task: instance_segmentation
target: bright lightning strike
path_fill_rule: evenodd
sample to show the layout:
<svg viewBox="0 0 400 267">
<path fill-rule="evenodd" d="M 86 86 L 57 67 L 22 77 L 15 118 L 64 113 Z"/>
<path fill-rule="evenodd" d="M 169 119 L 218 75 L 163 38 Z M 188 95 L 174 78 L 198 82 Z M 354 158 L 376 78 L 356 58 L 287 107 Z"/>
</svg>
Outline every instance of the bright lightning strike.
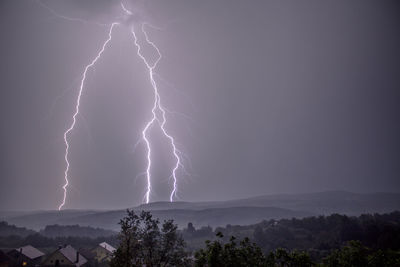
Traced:
<svg viewBox="0 0 400 267">
<path fill-rule="evenodd" d="M 148 69 L 150 81 L 154 92 L 154 100 L 152 110 L 152 116 L 145 126 L 142 132 L 142 137 L 146 145 L 147 153 L 147 166 L 146 170 L 147 186 L 147 190 L 145 196 L 145 202 L 149 204 L 151 191 L 151 169 L 152 165 L 151 156 L 152 154 L 150 141 L 148 135 L 148 130 L 157 122 L 158 122 L 164 136 L 169 140 L 172 147 L 172 152 L 175 159 L 175 164 L 173 168 L 171 176 L 173 180 L 173 188 L 170 194 L 170 200 L 172 203 L 177 193 L 177 172 L 180 166 L 182 166 L 181 160 L 179 156 L 180 152 L 177 148 L 173 137 L 168 132 L 165 127 L 166 123 L 167 123 L 166 112 L 161 103 L 161 97 L 159 93 L 156 81 L 154 78 L 154 70 L 157 66 L 158 62 L 161 60 L 162 56 L 158 48 L 149 38 L 144 28 L 144 24 L 142 24 L 141 29 L 145 37 L 146 43 L 151 46 L 157 51 L 158 57 L 152 65 L 141 52 L 141 46 L 139 45 L 137 36 L 134 27 L 132 27 L 132 32 L 134 39 L 135 46 L 137 47 L 137 54 L 143 61 Z M 161 118 L 158 117 L 158 112 L 161 112 Z M 125 11 L 125 7 L 121 4 L 121 5 Z"/>
<path fill-rule="evenodd" d="M 172 154 L 176 161 L 170 176 L 173 180 L 173 188 L 170 194 L 170 201 L 172 202 L 177 195 L 177 172 L 180 166 L 185 173 L 185 169 L 181 162 L 180 156 L 182 153 L 178 150 L 174 139 L 168 132 L 165 127 L 167 122 L 166 112 L 168 111 L 161 104 L 161 97 L 159 93 L 156 81 L 154 77 L 154 70 L 157 66 L 158 62 L 161 60 L 162 56 L 158 48 L 149 38 L 144 28 L 144 24 L 153 27 L 151 24 L 141 23 L 141 30 L 145 38 L 146 43 L 157 51 L 158 56 L 154 63 L 150 64 L 149 62 L 141 52 L 141 47 L 138 42 L 134 27 L 133 26 L 131 31 L 133 35 L 135 45 L 137 48 L 137 54 L 144 62 L 149 72 L 150 81 L 154 92 L 154 101 L 152 109 L 152 117 L 146 124 L 142 132 L 142 141 L 145 142 L 147 150 L 147 168 L 143 175 L 146 175 L 147 181 L 147 189 L 144 198 L 146 203 L 149 203 L 151 192 L 151 169 L 152 165 L 151 158 L 152 153 L 150 140 L 148 136 L 148 130 L 157 122 L 163 134 L 170 142 L 172 149 Z M 69 171 L 70 169 L 69 154 L 70 145 L 68 139 L 69 136 L 76 124 L 79 113 L 80 102 L 84 88 L 84 85 L 88 71 L 92 68 L 101 57 L 112 37 L 112 32 L 114 27 L 120 23 L 115 22 L 107 26 L 110 26 L 107 39 L 103 44 L 96 57 L 85 67 L 80 84 L 77 100 L 76 99 L 75 111 L 72 117 L 72 122 L 70 126 L 64 133 L 65 151 L 64 158 L 66 163 L 66 167 L 64 173 L 64 177 L 65 183 L 62 187 L 64 191 L 62 203 L 59 205 L 58 210 L 62 209 L 66 202 L 67 194 L 67 189 L 69 185 Z M 87 22 L 81 19 L 67 17 L 59 14 L 49 7 L 45 5 L 39 0 L 38 3 L 47 9 L 56 16 L 60 18 L 72 21 Z M 140 19 L 140 15 L 134 14 L 124 6 L 121 1 L 121 7 L 127 15 L 137 21 Z M 129 22 L 129 19 L 125 18 L 125 22 Z M 98 25 L 103 26 L 107 24 L 100 24 L 96 23 Z"/>
<path fill-rule="evenodd" d="M 68 180 L 69 174 L 70 165 L 69 158 L 69 150 L 70 146 L 68 141 L 68 137 L 70 133 L 74 128 L 76 123 L 79 112 L 80 102 L 84 87 L 84 84 L 86 79 L 87 73 L 95 64 L 104 52 L 107 45 L 112 39 L 112 31 L 115 25 L 118 25 L 118 23 L 112 23 L 111 27 L 110 27 L 108 35 L 108 39 L 103 44 L 101 49 L 95 58 L 85 67 L 80 84 L 77 100 L 76 101 L 75 112 L 72 117 L 72 122 L 69 128 L 64 132 L 65 152 L 64 158 L 66 163 L 66 168 L 64 174 L 65 183 L 63 186 L 64 193 L 62 202 L 57 209 L 60 211 L 65 204 L 67 195 L 67 188 L 69 184 L 69 178 Z"/>
<path fill-rule="evenodd" d="M 122 2 L 121 1 L 121 6 L 124 12 L 128 14 L 128 15 L 132 15 L 132 12 L 126 8 Z"/>
</svg>

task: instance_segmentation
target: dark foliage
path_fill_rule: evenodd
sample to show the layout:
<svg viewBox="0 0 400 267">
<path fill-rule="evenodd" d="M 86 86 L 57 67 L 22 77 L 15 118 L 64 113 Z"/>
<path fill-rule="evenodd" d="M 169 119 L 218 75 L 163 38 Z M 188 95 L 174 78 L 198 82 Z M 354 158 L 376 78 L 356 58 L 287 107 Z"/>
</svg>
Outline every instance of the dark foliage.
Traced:
<svg viewBox="0 0 400 267">
<path fill-rule="evenodd" d="M 329 216 L 310 217 L 301 219 L 283 219 L 278 221 L 274 220 L 264 221 L 256 225 L 240 226 L 227 225 L 226 227 L 218 227 L 213 232 L 211 228 L 206 231 L 202 228 L 197 231 L 193 225 L 183 230 L 183 235 L 186 241 L 189 245 L 189 249 L 195 250 L 200 248 L 206 239 L 215 240 L 215 233 L 220 232 L 226 237 L 221 239 L 225 242 L 229 241 L 228 236 L 234 236 L 241 238 L 249 237 L 252 241 L 259 245 L 264 253 L 281 248 L 292 250 L 296 249 L 299 250 L 308 251 L 314 260 L 319 260 L 326 256 L 333 250 L 341 247 L 351 240 L 359 240 L 361 244 L 375 250 L 385 250 L 389 249 L 396 250 L 400 250 L 400 212 L 394 212 L 389 214 L 362 215 L 358 217 L 350 217 L 343 215 L 334 214 Z"/>
<path fill-rule="evenodd" d="M 212 241 L 206 241 L 206 248 L 198 250 L 195 254 L 195 266 L 199 267 L 203 267 L 207 266 L 212 267 L 243 267 L 248 266 L 279 267 L 310 267 L 314 266 L 327 267 L 335 267 L 339 266 L 344 267 L 400 267 L 400 251 L 386 250 L 375 250 L 365 247 L 358 241 L 349 241 L 347 245 L 333 251 L 319 263 L 313 261 L 307 252 L 295 250 L 290 251 L 283 248 L 279 248 L 264 255 L 261 250 L 255 243 L 251 243 L 247 237 L 240 242 L 236 242 L 236 238 L 230 236 L 230 241 L 226 243 L 222 243 L 223 234 L 217 233 L 218 240 Z"/>
<path fill-rule="evenodd" d="M 362 215 L 358 217 L 351 217 L 335 214 L 328 216 L 311 217 L 302 219 L 288 219 L 264 221 L 256 225 L 219 227 L 213 231 L 212 227 L 203 227 L 197 230 L 191 222 L 186 229 L 179 231 L 173 221 L 166 221 L 162 224 L 148 212 L 143 212 L 138 215 L 128 210 L 127 216 L 120 221 L 121 231 L 118 236 L 113 236 L 93 238 L 85 237 L 60 237 L 50 238 L 36 232 L 4 223 L 0 224 L 0 229 L 11 229 L 10 232 L 16 235 L 0 236 L 0 247 L 13 248 L 29 244 L 39 248 L 54 248 L 61 244 L 69 244 L 78 248 L 92 248 L 104 241 L 115 246 L 119 245 L 110 266 L 126 267 L 141 266 L 186 266 L 192 264 L 199 266 L 297 266 L 301 267 L 316 266 L 326 267 L 339 266 L 364 266 L 368 267 L 385 266 L 400 266 L 400 212 L 380 215 Z M 107 232 L 106 230 L 75 226 L 66 227 L 60 226 L 50 226 L 47 230 L 55 231 L 59 227 L 60 231 L 82 232 L 99 230 Z M 186 252 L 182 236 L 193 245 L 196 240 L 198 248 L 188 247 L 196 257 L 193 263 Z"/>
<path fill-rule="evenodd" d="M 243 239 L 238 244 L 235 237 L 231 237 L 229 243 L 223 244 L 220 240 L 212 241 L 206 241 L 206 249 L 201 249 L 195 253 L 195 266 L 201 267 L 204 266 L 261 266 L 265 263 L 265 258 L 260 248 L 255 244 L 250 242 L 248 238 Z M 224 236 L 220 233 L 216 233 L 218 237 L 221 238 Z"/>
<path fill-rule="evenodd" d="M 331 267 L 341 266 L 344 267 L 376 267 L 380 266 L 385 267 L 400 267 L 400 251 L 396 252 L 392 250 L 373 250 L 368 248 L 364 246 L 358 241 L 349 241 L 347 246 L 345 246 L 340 249 L 332 251 L 330 255 L 323 259 L 322 266 Z"/>
<path fill-rule="evenodd" d="M 182 237 L 177 232 L 177 227 L 172 220 L 164 221 L 160 228 L 158 219 L 153 219 L 152 215 L 148 212 L 143 211 L 137 216 L 134 211 L 127 210 L 127 216 L 120 220 L 121 230 L 118 238 L 120 242 L 119 246 L 116 251 L 110 265 L 113 267 L 154 266 L 184 266 L 188 265 L 186 254 L 184 250 L 185 245 Z"/>
</svg>

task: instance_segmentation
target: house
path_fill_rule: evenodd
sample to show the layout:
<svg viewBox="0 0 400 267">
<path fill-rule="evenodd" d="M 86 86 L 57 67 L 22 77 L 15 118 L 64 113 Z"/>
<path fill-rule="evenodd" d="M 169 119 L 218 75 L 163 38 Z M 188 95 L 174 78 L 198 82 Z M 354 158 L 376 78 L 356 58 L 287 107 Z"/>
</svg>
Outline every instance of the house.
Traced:
<svg viewBox="0 0 400 267">
<path fill-rule="evenodd" d="M 92 260 L 94 260 L 96 255 L 92 252 L 92 249 L 86 248 L 81 248 L 78 250 L 81 255 L 88 260 L 89 263 Z"/>
<path fill-rule="evenodd" d="M 7 254 L 11 259 L 13 263 L 13 265 L 22 266 L 36 266 L 40 264 L 45 254 L 37 249 L 30 245 L 14 249 L 7 253 Z"/>
<path fill-rule="evenodd" d="M 109 261 L 111 260 L 112 256 L 116 249 L 107 243 L 105 242 L 103 242 L 98 245 L 98 246 L 93 249 L 92 248 L 92 253 L 96 254 L 95 255 L 95 258 L 98 262 Z"/>
<path fill-rule="evenodd" d="M 12 264 L 11 259 L 9 256 L 2 251 L 0 249 L 0 267 L 11 267 Z"/>
<path fill-rule="evenodd" d="M 96 255 L 92 252 L 92 249 L 86 248 L 81 248 L 80 247 L 79 252 L 87 261 L 86 265 L 88 266 L 92 266 L 101 267 L 98 264 L 98 263 L 95 258 Z"/>
<path fill-rule="evenodd" d="M 50 266 L 71 267 L 78 267 L 83 266 L 87 263 L 87 259 L 80 254 L 80 253 L 71 246 L 69 245 L 65 245 L 67 246 L 62 246 L 52 253 L 43 261 L 42 266 Z"/>
</svg>

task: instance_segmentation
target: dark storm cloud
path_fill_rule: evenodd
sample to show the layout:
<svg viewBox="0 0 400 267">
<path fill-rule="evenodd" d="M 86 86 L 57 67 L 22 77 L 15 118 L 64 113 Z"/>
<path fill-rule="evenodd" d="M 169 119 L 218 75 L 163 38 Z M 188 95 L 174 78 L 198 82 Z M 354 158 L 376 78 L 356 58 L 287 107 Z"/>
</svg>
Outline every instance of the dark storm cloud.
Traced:
<svg viewBox="0 0 400 267">
<path fill-rule="evenodd" d="M 319 191 L 337 189 L 361 192 L 382 191 L 400 191 L 399 135 L 400 75 L 398 65 L 400 61 L 399 1 L 348 0 L 306 1 L 270 0 L 149 0 L 144 2 L 124 1 L 128 9 L 137 11 L 163 30 L 149 29 L 149 36 L 159 47 L 163 55 L 156 73 L 168 82 L 159 82 L 164 107 L 174 112 L 169 115 L 168 129 L 191 160 L 186 166 L 193 175 L 189 177 L 180 176 L 179 195 L 184 201 L 229 199 L 263 194 Z M 84 67 L 92 60 L 107 37 L 107 27 L 98 27 L 97 23 L 110 23 L 124 14 L 119 1 L 78 0 L 42 1 L 60 14 L 89 21 L 85 23 L 58 18 L 34 1 L 18 0 L 2 0 L 0 4 L 0 30 L 2 34 L 0 45 L 0 115 L 0 209 L 55 209 L 62 198 L 63 172 L 65 168 L 63 134 L 70 124 L 78 86 Z M 66 208 L 124 208 L 142 203 L 145 187 L 144 177 L 134 178 L 145 169 L 144 147 L 141 143 L 133 154 L 133 148 L 150 114 L 149 108 L 153 100 L 148 75 L 142 61 L 137 57 L 129 27 L 119 26 L 113 32 L 113 39 L 101 59 L 89 73 L 81 104 L 81 113 L 71 137 L 71 178 Z M 170 156 L 170 148 L 155 127 L 150 131 L 154 141 L 153 200 L 166 200 L 170 191 L 169 171 L 173 162 Z M 189 121 L 178 112 L 191 116 Z"/>
</svg>

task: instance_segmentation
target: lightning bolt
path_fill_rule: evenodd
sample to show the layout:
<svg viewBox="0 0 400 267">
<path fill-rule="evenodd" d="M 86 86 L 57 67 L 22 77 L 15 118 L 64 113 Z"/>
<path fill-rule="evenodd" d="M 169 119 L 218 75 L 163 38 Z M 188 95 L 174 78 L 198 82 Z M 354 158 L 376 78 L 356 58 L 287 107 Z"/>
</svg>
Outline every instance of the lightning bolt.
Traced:
<svg viewBox="0 0 400 267">
<path fill-rule="evenodd" d="M 141 47 L 138 41 L 134 26 L 131 30 L 134 39 L 134 43 L 137 48 L 137 55 L 141 58 L 148 70 L 151 85 L 153 89 L 154 97 L 153 105 L 151 110 L 152 116 L 145 126 L 142 132 L 142 138 L 146 145 L 147 153 L 147 166 L 146 170 L 147 190 L 144 198 L 146 203 L 149 203 L 151 191 L 151 170 L 152 164 L 151 157 L 152 153 L 150 140 L 148 136 L 148 131 L 157 121 L 163 134 L 169 141 L 171 145 L 173 157 L 175 158 L 175 163 L 171 175 L 173 182 L 173 188 L 170 194 L 170 200 L 172 203 L 177 194 L 177 172 L 182 165 L 180 156 L 180 152 L 177 148 L 174 138 L 170 135 L 165 127 L 167 122 L 166 112 L 161 103 L 161 98 L 154 75 L 154 71 L 162 57 L 159 49 L 149 38 L 143 23 L 141 26 L 141 30 L 144 35 L 147 44 L 153 47 L 158 54 L 157 58 L 153 64 L 150 63 L 141 52 Z M 161 113 L 161 118 L 156 114 Z"/>
<path fill-rule="evenodd" d="M 132 12 L 126 8 L 122 2 L 120 4 L 124 12 L 129 15 L 132 15 Z"/>
<path fill-rule="evenodd" d="M 149 38 L 144 26 L 147 25 L 154 28 L 156 27 L 146 23 L 141 23 L 141 30 L 145 38 L 146 43 L 157 51 L 158 57 L 152 65 L 141 52 L 141 47 L 138 42 L 134 26 L 131 30 L 134 38 L 134 43 L 137 48 L 137 54 L 143 61 L 148 69 L 150 81 L 154 92 L 154 102 L 151 110 L 152 116 L 143 129 L 141 141 L 145 141 L 147 152 L 147 163 L 146 172 L 139 175 L 146 175 L 147 183 L 147 189 L 144 198 L 146 203 L 149 203 L 151 192 L 151 170 L 152 164 L 151 157 L 152 153 L 150 140 L 148 136 L 148 130 L 157 122 L 163 134 L 170 142 L 172 149 L 172 154 L 175 159 L 175 164 L 172 170 L 170 178 L 173 180 L 173 188 L 170 194 L 171 203 L 177 195 L 177 173 L 180 167 L 185 173 L 185 169 L 180 157 L 181 153 L 184 156 L 177 148 L 175 140 L 168 132 L 166 128 L 167 119 L 166 114 L 167 110 L 161 104 L 161 97 L 159 93 L 156 81 L 154 77 L 154 71 L 162 57 L 159 48 Z M 65 152 L 64 157 L 66 165 L 64 176 L 65 183 L 62 187 L 64 191 L 62 201 L 58 208 L 60 211 L 65 205 L 68 191 L 70 164 L 69 160 L 70 146 L 68 137 L 75 127 L 79 113 L 80 103 L 88 71 L 92 68 L 101 57 L 112 37 L 112 33 L 114 26 L 119 25 L 118 21 L 111 24 L 106 24 L 94 23 L 100 26 L 110 26 L 107 39 L 103 44 L 100 50 L 94 59 L 85 67 L 80 84 L 74 112 L 71 125 L 64 133 Z M 54 15 L 62 19 L 87 23 L 86 21 L 79 18 L 72 18 L 59 14 L 54 10 L 44 4 L 39 0 L 36 1 Z M 124 6 L 121 1 L 121 7 L 128 16 L 133 16 L 133 13 Z M 161 113 L 161 118 L 157 115 Z"/>
<path fill-rule="evenodd" d="M 120 23 L 112 23 L 108 33 L 108 38 L 103 44 L 100 50 L 95 58 L 85 67 L 80 84 L 78 95 L 76 102 L 75 111 L 72 117 L 72 122 L 70 126 L 64 133 L 65 152 L 64 157 L 66 164 L 66 168 L 64 173 L 64 177 L 65 183 L 62 187 L 64 191 L 62 203 L 59 205 L 58 210 L 61 210 L 65 204 L 67 196 L 67 189 L 69 185 L 69 169 L 70 171 L 69 153 L 70 145 L 68 141 L 68 137 L 75 126 L 77 121 L 77 117 L 79 113 L 80 103 L 81 97 L 84 89 L 84 85 L 88 71 L 92 68 L 99 59 L 105 50 L 107 45 L 111 41 L 112 37 L 112 32 L 114 27 Z"/>
</svg>

